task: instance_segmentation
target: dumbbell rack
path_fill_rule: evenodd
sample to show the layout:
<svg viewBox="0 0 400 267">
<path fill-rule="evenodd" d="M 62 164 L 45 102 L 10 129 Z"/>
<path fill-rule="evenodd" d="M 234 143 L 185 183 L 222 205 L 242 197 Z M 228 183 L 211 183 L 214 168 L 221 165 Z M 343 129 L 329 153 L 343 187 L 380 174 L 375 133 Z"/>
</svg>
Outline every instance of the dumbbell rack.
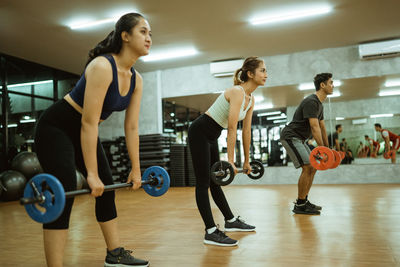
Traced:
<svg viewBox="0 0 400 267">
<path fill-rule="evenodd" d="M 186 179 L 185 168 L 185 149 L 186 145 L 182 144 L 172 144 L 171 146 L 170 163 L 170 168 L 171 186 L 177 186 L 175 187 L 184 186 L 186 185 L 185 177 Z"/>
<path fill-rule="evenodd" d="M 112 176 L 114 181 L 119 182 L 125 182 L 128 176 L 131 169 L 131 164 L 129 156 L 126 145 L 125 137 L 121 136 L 114 140 L 108 141 L 103 141 L 102 144 L 112 172 Z"/>
<path fill-rule="evenodd" d="M 168 134 L 152 134 L 148 135 L 139 135 L 140 145 L 139 144 L 141 172 L 142 172 L 147 168 L 153 166 L 161 166 L 169 172 L 170 170 L 170 150 L 171 144 L 175 142 L 176 138 L 176 135 Z"/>
<path fill-rule="evenodd" d="M 186 186 L 195 186 L 196 182 L 196 180 L 193 166 L 191 154 L 189 146 L 187 144 L 185 154 L 186 165 L 185 166 L 186 180 Z"/>
</svg>

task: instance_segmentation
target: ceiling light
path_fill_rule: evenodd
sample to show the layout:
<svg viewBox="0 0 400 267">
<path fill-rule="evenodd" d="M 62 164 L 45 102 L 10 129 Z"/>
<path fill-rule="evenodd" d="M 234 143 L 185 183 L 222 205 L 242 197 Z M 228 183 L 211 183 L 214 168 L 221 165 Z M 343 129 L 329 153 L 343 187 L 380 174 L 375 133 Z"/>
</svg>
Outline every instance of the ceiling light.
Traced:
<svg viewBox="0 0 400 267">
<path fill-rule="evenodd" d="M 15 124 L 8 124 L 8 128 L 14 128 L 18 126 L 18 125 L 14 123 Z"/>
<path fill-rule="evenodd" d="M 297 19 L 312 16 L 320 15 L 328 13 L 332 11 L 332 8 L 328 6 L 324 6 L 326 7 L 314 8 L 305 10 L 301 10 L 294 12 L 275 14 L 271 16 L 260 18 L 255 18 L 250 20 L 250 23 L 253 25 L 269 24 L 284 21 Z"/>
<path fill-rule="evenodd" d="M 334 80 L 333 83 L 334 87 L 338 87 L 342 85 L 342 82 L 339 80 Z"/>
<path fill-rule="evenodd" d="M 198 52 L 196 49 L 192 48 L 188 49 L 180 49 L 168 52 L 152 53 L 151 55 L 145 56 L 141 58 L 144 62 L 149 62 L 154 61 L 171 59 L 176 58 L 191 56 L 198 54 Z"/>
<path fill-rule="evenodd" d="M 86 22 L 80 23 L 74 23 L 68 26 L 73 30 L 79 29 L 88 28 L 96 26 L 103 24 L 110 23 L 114 23 L 118 21 L 119 17 L 113 17 L 115 18 L 110 18 L 106 19 Z"/>
<path fill-rule="evenodd" d="M 268 116 L 281 114 L 281 111 L 272 111 L 274 112 L 270 112 L 260 113 L 256 115 L 259 117 Z"/>
<path fill-rule="evenodd" d="M 268 120 L 285 119 L 287 118 L 286 114 L 282 113 L 280 116 L 275 116 L 265 118 Z"/>
<path fill-rule="evenodd" d="M 374 114 L 369 116 L 371 117 L 369 118 L 373 118 L 386 117 L 393 117 L 394 114 Z"/>
<path fill-rule="evenodd" d="M 380 91 L 378 95 L 381 96 L 387 96 L 400 95 L 400 87 L 399 89 L 385 90 L 380 90 Z"/>
<path fill-rule="evenodd" d="M 344 120 L 346 118 L 342 117 L 336 117 L 335 120 Z"/>
<path fill-rule="evenodd" d="M 36 122 L 36 119 L 24 119 L 19 121 L 21 122 L 19 123 L 27 123 Z"/>
<path fill-rule="evenodd" d="M 287 122 L 287 119 L 283 119 L 279 120 L 274 120 L 273 123 L 280 123 Z"/>
<path fill-rule="evenodd" d="M 385 87 L 389 87 L 400 86 L 400 79 L 389 79 L 391 80 L 387 80 L 384 85 Z"/>
<path fill-rule="evenodd" d="M 29 82 L 25 83 L 21 83 L 15 84 L 7 85 L 7 88 L 11 88 L 27 86 L 36 85 L 51 83 L 53 83 L 53 80 L 43 80 L 45 81 Z M 3 86 L 0 86 L 0 90 L 2 87 Z"/>
<path fill-rule="evenodd" d="M 258 104 L 254 106 L 254 110 L 258 110 L 269 109 L 273 108 L 273 105 L 271 104 Z"/>
<path fill-rule="evenodd" d="M 312 82 L 308 83 L 301 83 L 298 88 L 300 90 L 308 90 L 315 89 L 315 87 L 314 83 L 310 83 Z"/>
</svg>

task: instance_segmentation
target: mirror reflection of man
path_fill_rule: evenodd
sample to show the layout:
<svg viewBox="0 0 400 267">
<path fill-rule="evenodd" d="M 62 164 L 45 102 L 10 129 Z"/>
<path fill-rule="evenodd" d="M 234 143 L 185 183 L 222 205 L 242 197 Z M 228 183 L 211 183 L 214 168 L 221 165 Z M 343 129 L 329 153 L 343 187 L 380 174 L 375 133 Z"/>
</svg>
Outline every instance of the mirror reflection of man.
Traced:
<svg viewBox="0 0 400 267">
<path fill-rule="evenodd" d="M 400 147 L 400 136 L 397 135 L 393 133 L 386 129 L 383 129 L 381 125 L 382 124 L 377 123 L 375 125 L 374 123 L 375 129 L 376 131 L 381 133 L 383 140 L 384 138 L 385 146 L 385 152 L 390 152 L 392 149 L 393 153 L 391 159 L 391 161 L 394 165 L 396 162 L 396 153 L 397 151 Z M 390 141 L 392 142 L 392 146 L 390 145 Z"/>
<path fill-rule="evenodd" d="M 372 137 L 371 139 L 368 135 L 366 135 L 364 136 L 370 151 L 371 151 L 370 156 L 375 158 L 379 152 L 380 146 L 379 142 L 375 141 Z"/>
<path fill-rule="evenodd" d="M 328 136 L 329 147 L 336 150 L 336 151 L 340 151 L 339 135 L 342 131 L 343 129 L 341 124 L 339 124 L 335 126 L 336 131 Z"/>
</svg>

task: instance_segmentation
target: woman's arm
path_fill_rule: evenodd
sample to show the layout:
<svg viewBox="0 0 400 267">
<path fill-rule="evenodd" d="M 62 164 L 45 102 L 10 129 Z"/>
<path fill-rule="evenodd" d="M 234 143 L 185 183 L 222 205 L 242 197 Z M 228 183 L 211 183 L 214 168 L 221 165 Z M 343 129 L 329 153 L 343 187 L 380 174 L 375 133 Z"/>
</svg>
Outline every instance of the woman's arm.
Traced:
<svg viewBox="0 0 400 267">
<path fill-rule="evenodd" d="M 138 189 L 141 185 L 140 158 L 139 160 L 139 136 L 138 134 L 140 105 L 142 96 L 143 87 L 143 83 L 141 75 L 136 71 L 136 86 L 131 98 L 129 105 L 126 111 L 125 118 L 124 126 L 125 130 L 125 136 L 128 152 L 132 165 L 132 169 L 129 175 L 127 183 L 132 182 L 134 183 L 133 189 Z"/>
<path fill-rule="evenodd" d="M 232 165 L 236 171 L 234 160 L 234 154 L 237 132 L 237 126 L 239 114 L 241 106 L 244 96 L 242 90 L 235 88 L 229 90 L 225 93 L 230 104 L 228 120 L 228 125 L 227 146 L 228 160 Z"/>
<path fill-rule="evenodd" d="M 97 57 L 89 64 L 86 70 L 86 84 L 82 114 L 81 127 L 81 145 L 85 166 L 87 170 L 87 180 L 92 192 L 92 196 L 100 196 L 103 192 L 104 185 L 103 184 L 98 176 L 97 153 L 98 127 L 101 112 L 105 96 L 109 86 L 112 81 L 112 70 L 111 65 L 105 57 Z"/>
<path fill-rule="evenodd" d="M 245 169 L 249 170 L 248 173 L 250 173 L 251 167 L 250 169 L 249 159 L 250 153 L 249 148 L 250 150 L 251 135 L 251 131 L 252 117 L 254 105 L 254 98 L 252 95 L 252 105 L 250 108 L 247 112 L 246 116 L 243 121 L 242 138 L 244 154 L 245 159 L 244 162 L 243 169 Z"/>
</svg>

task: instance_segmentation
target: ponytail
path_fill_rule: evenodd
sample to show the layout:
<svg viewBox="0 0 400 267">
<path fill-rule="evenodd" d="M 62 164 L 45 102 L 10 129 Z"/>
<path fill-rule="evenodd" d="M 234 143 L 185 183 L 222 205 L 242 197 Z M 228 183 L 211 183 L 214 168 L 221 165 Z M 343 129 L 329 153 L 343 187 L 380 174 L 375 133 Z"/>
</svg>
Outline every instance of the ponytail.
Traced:
<svg viewBox="0 0 400 267">
<path fill-rule="evenodd" d="M 243 82 L 239 79 L 241 78 L 239 77 L 241 73 L 239 72 L 242 72 L 242 68 L 241 68 L 239 69 L 238 69 L 235 71 L 233 81 L 234 79 L 234 85 L 239 85 Z"/>
<path fill-rule="evenodd" d="M 87 60 L 86 66 L 95 58 L 100 55 L 104 54 L 113 53 L 118 53 L 120 50 L 122 46 L 122 39 L 119 37 L 115 38 L 115 32 L 113 31 L 108 34 L 106 38 L 97 44 L 94 48 L 89 51 L 88 62 Z"/>
<path fill-rule="evenodd" d="M 115 30 L 109 33 L 106 38 L 97 44 L 94 48 L 89 51 L 88 58 L 86 66 L 95 58 L 100 55 L 104 54 L 113 53 L 119 53 L 122 47 L 122 42 L 121 33 L 125 31 L 126 32 L 131 33 L 132 28 L 136 26 L 143 17 L 141 14 L 135 13 L 127 13 L 120 18 L 117 22 L 115 26 Z"/>
<path fill-rule="evenodd" d="M 235 71 L 234 76 L 234 85 L 239 85 L 243 83 L 248 81 L 249 77 L 248 78 L 248 73 L 249 71 L 254 74 L 256 69 L 258 68 L 260 64 L 260 63 L 264 61 L 255 56 L 246 58 L 241 68 Z"/>
</svg>

